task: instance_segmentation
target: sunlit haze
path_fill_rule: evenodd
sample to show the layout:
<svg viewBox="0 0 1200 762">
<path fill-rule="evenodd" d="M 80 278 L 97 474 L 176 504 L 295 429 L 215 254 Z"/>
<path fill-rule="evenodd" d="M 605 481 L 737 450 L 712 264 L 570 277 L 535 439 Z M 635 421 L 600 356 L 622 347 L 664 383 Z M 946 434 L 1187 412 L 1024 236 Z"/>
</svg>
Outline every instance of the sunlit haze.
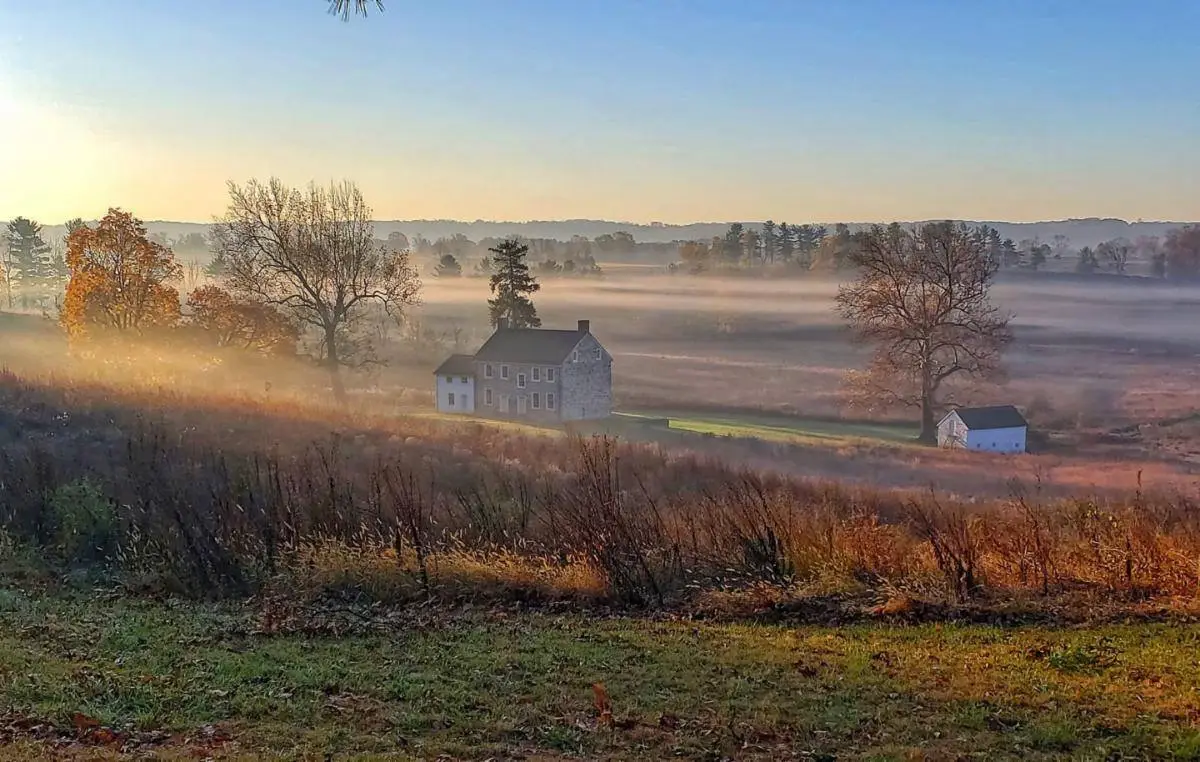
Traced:
<svg viewBox="0 0 1200 762">
<path fill-rule="evenodd" d="M 325 2 L 289 0 L 60 0 L 0 4 L 0 220 L 26 214 L 51 224 L 75 216 L 95 218 L 114 205 L 148 219 L 208 221 L 224 207 L 226 181 L 277 175 L 292 183 L 348 177 L 360 184 L 379 219 L 608 219 L 675 222 L 765 218 L 824 221 L 945 218 L 1036 220 L 1091 216 L 1180 220 L 1200 219 L 1200 100 L 1192 96 L 1200 59 L 1194 36 L 1200 5 L 1187 1 L 1130 3 L 1027 0 L 999 3 L 852 1 L 837 3 L 597 0 L 389 2 L 387 12 L 344 23 L 325 13 Z"/>
</svg>

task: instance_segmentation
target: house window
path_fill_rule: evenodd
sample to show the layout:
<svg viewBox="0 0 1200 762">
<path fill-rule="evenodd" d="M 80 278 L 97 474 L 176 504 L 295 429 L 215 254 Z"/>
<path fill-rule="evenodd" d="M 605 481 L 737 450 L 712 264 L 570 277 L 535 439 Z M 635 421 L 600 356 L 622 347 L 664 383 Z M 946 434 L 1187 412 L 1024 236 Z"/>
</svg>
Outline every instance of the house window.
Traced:
<svg viewBox="0 0 1200 762">
<path fill-rule="evenodd" d="M 467 384 L 468 382 L 468 377 L 464 376 L 462 376 L 460 380 L 462 384 Z"/>
<path fill-rule="evenodd" d="M 535 392 L 531 394 L 531 401 L 533 410 L 540 409 L 541 405 L 541 397 L 540 393 Z"/>
<path fill-rule="evenodd" d="M 522 389 L 526 387 L 526 375 L 523 373 L 517 373 L 517 388 L 522 388 Z"/>
<path fill-rule="evenodd" d="M 493 366 L 489 363 L 485 365 L 484 372 L 485 378 L 493 378 L 494 373 L 493 370 Z"/>
<path fill-rule="evenodd" d="M 491 387 L 484 388 L 485 405 L 489 406 L 493 406 L 493 393 Z"/>
<path fill-rule="evenodd" d="M 448 404 L 451 408 L 455 406 L 455 393 L 451 392 L 448 395 Z"/>
<path fill-rule="evenodd" d="M 554 410 L 556 403 L 555 394 L 551 392 L 546 394 L 546 410 Z"/>
<path fill-rule="evenodd" d="M 541 382 L 541 367 L 533 367 L 531 372 L 532 374 L 532 382 Z"/>
<path fill-rule="evenodd" d="M 500 365 L 500 374 L 501 378 L 507 380 L 509 377 L 509 367 L 506 365 Z"/>
<path fill-rule="evenodd" d="M 546 368 L 546 381 L 550 383 L 554 383 L 556 370 L 555 368 Z"/>
<path fill-rule="evenodd" d="M 580 360 L 580 354 L 578 350 L 573 351 L 573 357 L 572 361 L 578 363 Z"/>
<path fill-rule="evenodd" d="M 602 359 L 602 349 L 597 347 L 593 351 L 593 358 L 597 360 Z"/>
</svg>

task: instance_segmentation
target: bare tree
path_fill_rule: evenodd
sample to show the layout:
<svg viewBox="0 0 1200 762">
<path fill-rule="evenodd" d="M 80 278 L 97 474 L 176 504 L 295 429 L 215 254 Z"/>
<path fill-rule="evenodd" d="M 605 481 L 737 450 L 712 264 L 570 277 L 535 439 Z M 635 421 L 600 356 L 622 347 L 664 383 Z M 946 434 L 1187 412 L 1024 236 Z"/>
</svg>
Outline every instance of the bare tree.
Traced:
<svg viewBox="0 0 1200 762">
<path fill-rule="evenodd" d="M 989 301 L 989 288 L 1000 263 L 987 255 L 985 235 L 964 225 L 945 222 L 906 228 L 899 225 L 874 226 L 857 237 L 858 245 L 850 253 L 850 263 L 860 272 L 857 281 L 840 288 L 836 298 L 838 311 L 847 320 L 859 340 L 876 346 L 868 370 L 851 374 L 849 379 L 853 402 L 869 407 L 915 406 L 921 410 L 921 441 L 936 441 L 936 413 L 940 410 L 942 384 L 956 376 L 989 377 L 998 373 L 1001 353 L 1011 340 L 1010 315 L 1002 314 Z"/>
<path fill-rule="evenodd" d="M 380 308 L 399 323 L 406 307 L 419 303 L 420 280 L 406 252 L 390 250 L 375 241 L 370 211 L 356 185 L 347 181 L 324 188 L 311 183 L 306 190 L 290 188 L 274 177 L 265 184 L 252 180 L 244 186 L 229 183 L 230 202 L 226 215 L 213 226 L 212 236 L 218 256 L 225 262 L 225 281 L 230 289 L 246 299 L 280 309 L 299 324 L 315 330 L 319 338 L 317 358 L 329 368 L 335 396 L 341 401 L 345 394 L 340 369 L 374 359 L 370 339 L 362 324 L 372 307 Z"/>
<path fill-rule="evenodd" d="M 329 10 L 331 14 L 339 16 L 344 20 L 348 20 L 352 12 L 355 15 L 367 16 L 371 5 L 375 5 L 380 12 L 384 12 L 384 5 L 383 0 L 329 0 Z"/>
<path fill-rule="evenodd" d="M 1107 263 L 1113 272 L 1120 274 L 1125 273 L 1130 255 L 1134 249 L 1133 243 L 1124 238 L 1118 238 L 1099 244 L 1096 248 L 1095 253 L 1098 260 Z"/>
</svg>

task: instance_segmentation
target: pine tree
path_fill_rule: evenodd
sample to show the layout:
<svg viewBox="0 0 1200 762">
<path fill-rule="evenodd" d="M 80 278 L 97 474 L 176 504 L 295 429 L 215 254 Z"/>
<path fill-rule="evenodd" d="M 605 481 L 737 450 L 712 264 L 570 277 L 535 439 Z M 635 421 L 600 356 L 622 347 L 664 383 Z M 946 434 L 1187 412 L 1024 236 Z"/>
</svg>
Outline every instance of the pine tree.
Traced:
<svg viewBox="0 0 1200 762">
<path fill-rule="evenodd" d="M 51 265 L 49 255 L 51 248 L 41 237 L 42 226 L 35 221 L 22 217 L 18 217 L 8 223 L 6 236 L 8 255 L 8 263 L 14 276 L 22 282 L 28 283 L 33 280 L 51 277 Z"/>
<path fill-rule="evenodd" d="M 743 249 L 744 226 L 740 223 L 732 223 L 728 231 L 726 232 L 722 246 L 722 257 L 727 264 L 736 265 L 742 257 Z"/>
<path fill-rule="evenodd" d="M 779 259 L 785 263 L 789 263 L 793 258 L 795 251 L 795 244 L 794 229 L 785 222 L 779 224 L 777 235 Z"/>
<path fill-rule="evenodd" d="M 762 241 L 763 259 L 769 263 L 774 263 L 778 250 L 778 229 L 775 222 L 771 220 L 767 220 L 762 227 Z"/>
<path fill-rule="evenodd" d="M 488 300 L 491 324 L 495 329 L 505 325 L 511 328 L 536 328 L 542 325 L 533 302 L 528 296 L 541 288 L 530 272 L 525 260 L 530 248 L 515 239 L 508 239 L 488 250 L 493 254 L 492 273 L 490 281 L 490 288 L 494 298 Z"/>
</svg>

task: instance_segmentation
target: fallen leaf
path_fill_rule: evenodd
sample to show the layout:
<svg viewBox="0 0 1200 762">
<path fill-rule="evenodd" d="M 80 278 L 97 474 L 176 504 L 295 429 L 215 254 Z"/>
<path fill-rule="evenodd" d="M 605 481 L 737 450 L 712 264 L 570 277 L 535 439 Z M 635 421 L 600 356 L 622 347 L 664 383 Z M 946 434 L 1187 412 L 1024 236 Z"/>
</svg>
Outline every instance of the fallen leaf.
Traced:
<svg viewBox="0 0 1200 762">
<path fill-rule="evenodd" d="M 595 707 L 598 713 L 598 724 L 604 726 L 610 726 L 613 724 L 612 703 L 604 683 L 598 682 L 593 684 L 594 702 Z"/>
<path fill-rule="evenodd" d="M 99 728 L 101 723 L 96 719 L 80 712 L 75 712 L 72 716 L 72 723 L 76 730 L 81 733 Z"/>
</svg>

